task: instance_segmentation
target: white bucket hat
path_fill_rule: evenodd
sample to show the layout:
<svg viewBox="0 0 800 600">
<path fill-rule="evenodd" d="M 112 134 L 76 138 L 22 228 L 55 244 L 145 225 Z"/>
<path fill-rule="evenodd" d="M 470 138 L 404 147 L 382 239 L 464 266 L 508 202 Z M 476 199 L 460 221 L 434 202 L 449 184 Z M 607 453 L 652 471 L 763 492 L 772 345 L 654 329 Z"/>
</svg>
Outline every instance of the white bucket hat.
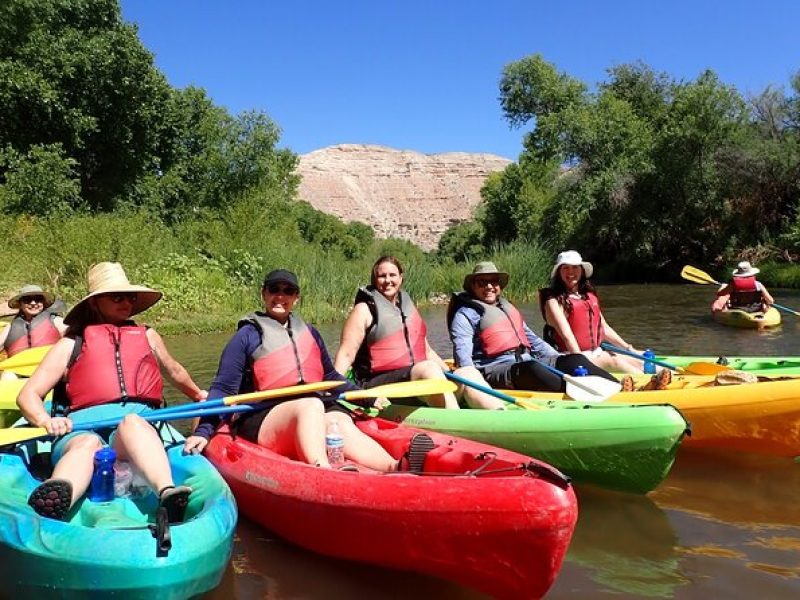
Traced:
<svg viewBox="0 0 800 600">
<path fill-rule="evenodd" d="M 740 261 L 737 266 L 732 272 L 733 277 L 746 277 L 753 276 L 759 273 L 760 269 L 752 267 L 751 263 L 748 261 Z"/>
<path fill-rule="evenodd" d="M 8 300 L 8 306 L 13 309 L 19 309 L 21 298 L 28 296 L 43 296 L 45 300 L 44 303 L 44 308 L 46 308 L 53 304 L 55 298 L 53 293 L 44 290 L 39 285 L 28 284 L 20 288 L 17 294 Z"/>
<path fill-rule="evenodd" d="M 137 314 L 151 307 L 161 299 L 162 293 L 147 287 L 131 284 L 120 263 L 112 262 L 102 262 L 92 266 L 87 273 L 88 294 L 69 311 L 63 321 L 68 325 L 73 325 L 80 321 L 88 309 L 87 301 L 92 297 L 108 293 L 125 293 L 134 292 L 138 295 L 133 307 L 131 315 Z"/>
<path fill-rule="evenodd" d="M 559 268 L 563 265 L 582 266 L 587 279 L 591 277 L 593 273 L 593 265 L 589 262 L 583 261 L 582 256 L 577 251 L 569 250 L 560 253 L 557 258 L 556 263 L 551 272 L 551 280 L 555 277 Z"/>
</svg>

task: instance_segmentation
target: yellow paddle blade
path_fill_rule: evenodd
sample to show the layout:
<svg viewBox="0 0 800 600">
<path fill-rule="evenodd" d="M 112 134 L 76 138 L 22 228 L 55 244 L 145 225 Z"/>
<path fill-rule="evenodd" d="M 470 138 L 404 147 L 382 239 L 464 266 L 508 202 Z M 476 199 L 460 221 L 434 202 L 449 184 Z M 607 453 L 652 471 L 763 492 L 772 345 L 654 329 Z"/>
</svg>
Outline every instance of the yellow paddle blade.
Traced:
<svg viewBox="0 0 800 600">
<path fill-rule="evenodd" d="M 708 362 L 693 362 L 678 369 L 678 372 L 699 375 L 714 375 L 731 369 L 728 366 Z"/>
<path fill-rule="evenodd" d="M 707 284 L 712 284 L 723 285 L 716 280 L 707 273 L 689 265 L 683 267 L 681 273 L 681 277 L 694 283 Z"/>
<path fill-rule="evenodd" d="M 29 349 L 22 351 L 7 359 L 0 362 L 0 370 L 14 371 L 20 374 L 19 368 L 35 368 L 42 360 L 52 346 L 48 345 Z M 29 375 L 32 370 L 26 374 Z"/>
<path fill-rule="evenodd" d="M 419 380 L 389 384 L 365 390 L 358 390 L 346 392 L 340 396 L 340 399 L 348 400 L 366 398 L 387 397 L 385 398 L 401 397 L 425 396 L 453 392 L 457 389 L 457 385 L 445 379 L 422 379 Z"/>
<path fill-rule="evenodd" d="M 15 444 L 29 440 L 35 439 L 41 437 L 47 436 L 48 434 L 46 429 L 42 428 L 18 427 L 19 428 L 0 429 L 0 446 Z"/>
<path fill-rule="evenodd" d="M 18 410 L 16 399 L 20 391 L 26 382 L 26 379 L 19 379 L 15 380 L 4 380 L 0 381 L 0 410 Z"/>
<path fill-rule="evenodd" d="M 310 393 L 328 390 L 342 385 L 344 381 L 323 381 L 314 383 L 304 384 L 282 388 L 258 391 L 249 393 L 230 396 L 224 398 L 224 405 L 231 405 L 259 400 L 264 400 L 272 398 Z M 198 403 L 197 408 L 203 408 L 202 403 Z"/>
</svg>

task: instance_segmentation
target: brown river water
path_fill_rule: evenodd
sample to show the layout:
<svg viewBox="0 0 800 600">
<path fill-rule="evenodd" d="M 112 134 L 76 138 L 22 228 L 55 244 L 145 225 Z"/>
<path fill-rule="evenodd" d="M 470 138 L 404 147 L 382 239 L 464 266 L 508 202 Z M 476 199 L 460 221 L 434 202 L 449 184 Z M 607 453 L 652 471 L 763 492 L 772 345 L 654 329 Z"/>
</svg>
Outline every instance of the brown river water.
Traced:
<svg viewBox="0 0 800 600">
<path fill-rule="evenodd" d="M 800 463 L 754 456 L 682 452 L 667 479 L 647 496 L 607 492 L 598 489 L 577 487 L 580 517 L 566 560 L 547 598 L 673 598 L 683 600 L 722 598 L 800 598 Z M 483 596 L 447 582 L 420 575 L 327 558 L 293 546 L 241 517 L 237 532 L 234 556 L 220 586 L 205 597 L 214 600 L 389 598 L 475 599 Z M 800 355 L 800 318 L 786 313 L 781 327 L 764 332 L 731 329 L 712 322 L 708 310 L 714 289 L 688 284 L 602 286 L 600 292 L 607 320 L 628 341 L 640 348 L 650 347 L 662 354 Z M 168 337 L 168 347 L 203 386 L 209 386 L 221 350 L 230 334 Z M 451 354 L 444 324 L 444 307 L 425 310 L 431 343 L 444 357 Z M 771 290 L 779 303 L 800 309 L 800 291 Z M 332 354 L 336 349 L 341 323 L 319 327 Z M 542 324 L 537 305 L 522 305 L 521 309 L 534 330 L 540 333 Z"/>
</svg>

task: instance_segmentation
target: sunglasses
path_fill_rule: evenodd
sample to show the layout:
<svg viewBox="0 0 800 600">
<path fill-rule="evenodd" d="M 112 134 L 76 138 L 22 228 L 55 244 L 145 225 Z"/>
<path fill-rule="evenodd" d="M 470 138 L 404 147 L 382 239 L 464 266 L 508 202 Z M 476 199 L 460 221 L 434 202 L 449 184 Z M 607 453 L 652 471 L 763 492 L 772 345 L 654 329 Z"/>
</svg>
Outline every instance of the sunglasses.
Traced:
<svg viewBox="0 0 800 600">
<path fill-rule="evenodd" d="M 474 282 L 477 287 L 485 287 L 490 285 L 496 287 L 500 287 L 500 278 L 475 278 Z"/>
<path fill-rule="evenodd" d="M 274 284 L 270 284 L 265 287 L 269 293 L 274 295 L 279 294 L 290 296 L 296 295 L 299 291 L 299 289 L 293 286 L 287 285 Z"/>
<path fill-rule="evenodd" d="M 45 300 L 44 296 L 40 295 L 34 296 L 25 296 L 20 298 L 20 302 L 26 304 L 41 303 L 43 304 Z"/>
<path fill-rule="evenodd" d="M 103 294 L 103 296 L 110 299 L 112 303 L 118 304 L 126 301 L 132 304 L 136 303 L 138 298 L 138 294 L 134 292 L 129 292 L 127 293 L 113 293 Z"/>
</svg>

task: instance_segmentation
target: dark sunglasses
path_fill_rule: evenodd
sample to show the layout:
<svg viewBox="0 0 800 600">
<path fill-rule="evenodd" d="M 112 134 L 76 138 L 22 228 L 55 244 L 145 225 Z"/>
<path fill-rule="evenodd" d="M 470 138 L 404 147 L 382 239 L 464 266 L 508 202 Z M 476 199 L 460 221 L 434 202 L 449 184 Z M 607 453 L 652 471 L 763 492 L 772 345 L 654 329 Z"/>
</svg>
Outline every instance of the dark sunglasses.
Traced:
<svg viewBox="0 0 800 600">
<path fill-rule="evenodd" d="M 295 295 L 300 291 L 296 287 L 289 285 L 282 285 L 273 283 L 266 286 L 267 291 L 271 294 L 283 294 L 289 296 Z"/>
<path fill-rule="evenodd" d="M 133 304 L 137 303 L 138 294 L 134 292 L 130 292 L 126 293 L 113 293 L 103 294 L 103 296 L 109 298 L 113 303 L 118 304 L 127 301 Z"/>
<path fill-rule="evenodd" d="M 476 286 L 481 287 L 485 287 L 489 285 L 493 286 L 498 287 L 500 286 L 500 282 L 499 278 L 475 278 L 474 282 Z"/>
<path fill-rule="evenodd" d="M 20 302 L 26 304 L 37 303 L 41 303 L 43 304 L 45 300 L 44 296 L 40 295 L 36 295 L 34 296 L 25 296 L 20 298 Z"/>
</svg>

